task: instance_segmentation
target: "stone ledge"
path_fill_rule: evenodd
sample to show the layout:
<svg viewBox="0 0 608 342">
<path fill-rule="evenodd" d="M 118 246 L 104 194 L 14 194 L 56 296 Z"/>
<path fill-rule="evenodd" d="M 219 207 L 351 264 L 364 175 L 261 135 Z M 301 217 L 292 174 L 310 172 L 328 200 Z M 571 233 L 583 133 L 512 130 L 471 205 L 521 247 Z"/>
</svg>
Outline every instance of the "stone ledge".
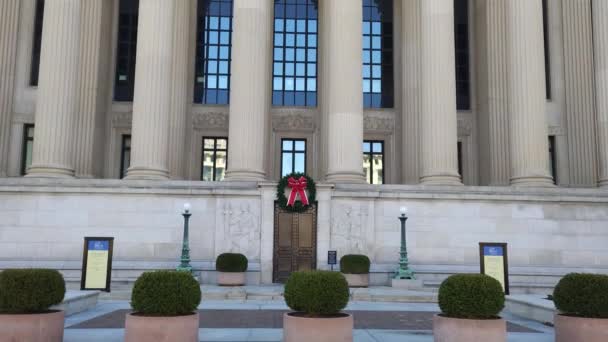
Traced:
<svg viewBox="0 0 608 342">
<path fill-rule="evenodd" d="M 63 301 L 59 304 L 51 307 L 51 309 L 56 310 L 63 310 L 66 317 L 88 310 L 96 306 L 97 304 L 100 293 L 99 291 L 75 291 L 67 290 Z"/>
<path fill-rule="evenodd" d="M 557 312 L 553 301 L 545 299 L 539 295 L 511 295 L 506 296 L 505 309 L 515 315 L 543 323 L 553 323 L 555 313 Z"/>
</svg>

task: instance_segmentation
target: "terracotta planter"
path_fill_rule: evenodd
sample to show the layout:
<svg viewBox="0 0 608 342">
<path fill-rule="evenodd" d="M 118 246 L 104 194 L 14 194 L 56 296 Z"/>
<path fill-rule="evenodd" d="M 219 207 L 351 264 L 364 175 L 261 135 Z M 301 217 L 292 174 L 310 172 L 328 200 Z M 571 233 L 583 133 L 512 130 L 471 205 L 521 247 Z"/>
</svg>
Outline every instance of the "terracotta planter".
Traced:
<svg viewBox="0 0 608 342">
<path fill-rule="evenodd" d="M 54 311 L 54 312 L 35 314 L 0 314 L 0 342 L 17 341 L 42 342 L 62 342 L 64 333 L 64 311 Z"/>
<path fill-rule="evenodd" d="M 343 273 L 343 274 L 347 281 L 349 287 L 368 287 L 369 285 L 369 274 L 347 274 Z"/>
<path fill-rule="evenodd" d="M 585 341 L 586 342 L 603 342 L 608 341 L 608 319 L 574 317 L 557 314 L 554 317 L 554 322 L 556 342 Z"/>
<path fill-rule="evenodd" d="M 151 342 L 198 342 L 199 320 L 199 312 L 190 315 L 171 317 L 149 317 L 130 314 L 126 314 L 125 335 L 125 342 L 138 342 L 142 341 Z"/>
<path fill-rule="evenodd" d="M 353 316 L 349 314 L 344 314 L 338 317 L 324 318 L 313 318 L 297 316 L 297 313 L 286 313 L 283 317 L 283 342 L 352 342 L 353 340 L 353 329 L 354 323 Z"/>
<path fill-rule="evenodd" d="M 433 319 L 433 333 L 435 342 L 469 342 L 473 341 L 496 342 L 505 342 L 507 338 L 506 323 L 505 319 L 493 319 L 485 320 L 465 319 L 451 318 L 438 315 L 435 315 Z"/>
<path fill-rule="evenodd" d="M 243 286 L 245 283 L 245 272 L 218 272 L 217 281 L 219 286 Z"/>
</svg>

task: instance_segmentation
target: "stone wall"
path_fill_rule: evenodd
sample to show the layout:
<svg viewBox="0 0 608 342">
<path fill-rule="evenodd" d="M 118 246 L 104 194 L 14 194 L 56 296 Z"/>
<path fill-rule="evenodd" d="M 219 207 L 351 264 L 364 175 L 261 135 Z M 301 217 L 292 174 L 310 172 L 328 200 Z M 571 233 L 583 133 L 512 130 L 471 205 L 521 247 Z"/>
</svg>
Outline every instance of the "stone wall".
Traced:
<svg viewBox="0 0 608 342">
<path fill-rule="evenodd" d="M 506 187 L 448 187 L 341 185 L 318 184 L 318 243 L 317 256 L 319 268 L 327 268 L 327 250 L 337 250 L 339 256 L 349 253 L 366 253 L 372 260 L 372 283 L 385 284 L 397 261 L 400 239 L 399 206 L 408 206 L 410 215 L 407 223 L 409 256 L 414 269 L 428 286 L 435 286 L 448 274 L 458 272 L 479 272 L 478 242 L 507 242 L 512 285 L 526 291 L 549 287 L 563 274 L 572 271 L 608 272 L 608 191 L 596 189 L 521 189 Z M 174 267 L 180 256 L 183 218 L 179 215 L 185 201 L 192 204 L 190 237 L 191 255 L 194 267 L 208 275 L 216 255 L 223 252 L 236 251 L 244 253 L 251 261 L 251 282 L 272 282 L 274 183 L 211 183 L 176 181 L 167 182 L 86 180 L 0 179 L 0 268 L 31 266 L 57 267 L 75 280 L 79 278 L 84 236 L 114 236 L 114 279 L 130 280 L 143 270 Z"/>
</svg>

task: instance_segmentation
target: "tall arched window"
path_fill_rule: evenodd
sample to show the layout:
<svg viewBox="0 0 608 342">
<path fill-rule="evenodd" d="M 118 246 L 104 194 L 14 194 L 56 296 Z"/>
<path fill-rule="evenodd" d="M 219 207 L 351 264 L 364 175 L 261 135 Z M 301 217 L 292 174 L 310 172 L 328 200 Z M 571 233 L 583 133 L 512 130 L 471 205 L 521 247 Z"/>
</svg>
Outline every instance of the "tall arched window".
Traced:
<svg viewBox="0 0 608 342">
<path fill-rule="evenodd" d="M 317 106 L 317 60 L 318 14 L 316 1 L 310 0 L 275 0 L 274 13 L 274 42 L 273 65 L 273 88 L 272 103 L 276 106 Z"/>
<path fill-rule="evenodd" d="M 232 28 L 233 0 L 198 0 L 197 17 L 196 64 L 195 69 L 194 102 L 206 104 L 229 104 Z"/>
</svg>

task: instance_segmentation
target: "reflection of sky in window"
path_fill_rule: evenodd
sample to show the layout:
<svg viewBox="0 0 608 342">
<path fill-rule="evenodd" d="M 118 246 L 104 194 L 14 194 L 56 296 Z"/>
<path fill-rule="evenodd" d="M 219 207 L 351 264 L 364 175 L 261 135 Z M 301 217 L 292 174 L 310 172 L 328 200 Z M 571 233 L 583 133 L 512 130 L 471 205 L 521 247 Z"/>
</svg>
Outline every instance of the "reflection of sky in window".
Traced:
<svg viewBox="0 0 608 342">
<path fill-rule="evenodd" d="M 310 0 L 275 0 L 273 72 L 273 105 L 280 106 L 316 106 L 317 100 L 316 92 L 317 88 L 317 10 L 316 5 Z"/>
<path fill-rule="evenodd" d="M 393 59 L 392 53 L 393 47 L 393 25 L 392 27 L 393 4 L 393 0 L 363 0 L 363 5 L 362 44 L 363 48 L 362 55 L 363 64 L 362 68 L 363 80 L 364 106 L 377 108 L 393 106 Z"/>
<path fill-rule="evenodd" d="M 284 176 L 294 172 L 300 172 L 305 173 L 306 169 L 306 140 L 300 139 L 283 139 L 281 149 L 281 175 Z"/>
<path fill-rule="evenodd" d="M 214 104 L 229 104 L 231 46 L 232 20 L 232 0 L 198 0 L 198 18 L 196 71 L 194 97 L 195 103 Z"/>
</svg>

